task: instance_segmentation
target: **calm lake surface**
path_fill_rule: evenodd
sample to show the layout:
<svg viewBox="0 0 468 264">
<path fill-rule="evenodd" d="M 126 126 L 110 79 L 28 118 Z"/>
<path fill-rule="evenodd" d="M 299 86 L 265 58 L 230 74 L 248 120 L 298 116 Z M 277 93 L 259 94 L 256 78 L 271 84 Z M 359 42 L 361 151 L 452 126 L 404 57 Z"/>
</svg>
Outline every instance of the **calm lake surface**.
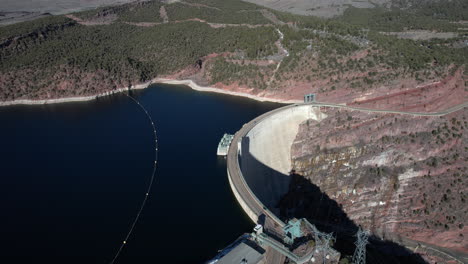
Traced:
<svg viewBox="0 0 468 264">
<path fill-rule="evenodd" d="M 120 94 L 88 102 L 35 106 L 17 106 L 0 108 L 1 167 L 0 188 L 0 263 L 109 263 L 123 240 L 140 206 L 151 176 L 155 146 L 151 124 L 138 106 L 124 95 Z M 243 98 L 209 93 L 201 93 L 182 86 L 154 85 L 148 89 L 133 92 L 134 97 L 141 102 L 152 116 L 157 129 L 159 148 L 158 168 L 151 194 L 139 222 L 116 263 L 203 263 L 243 233 L 252 231 L 253 225 L 236 201 L 230 189 L 227 177 L 225 160 L 216 156 L 217 145 L 224 132 L 234 133 L 245 123 L 263 113 L 282 105 L 271 103 L 262 103 Z"/>
</svg>

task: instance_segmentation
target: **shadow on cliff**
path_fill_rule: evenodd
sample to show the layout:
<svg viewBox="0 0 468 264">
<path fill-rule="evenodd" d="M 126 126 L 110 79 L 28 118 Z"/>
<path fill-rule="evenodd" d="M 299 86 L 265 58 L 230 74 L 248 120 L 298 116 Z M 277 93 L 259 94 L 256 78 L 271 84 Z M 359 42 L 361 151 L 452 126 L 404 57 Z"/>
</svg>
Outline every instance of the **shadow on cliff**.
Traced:
<svg viewBox="0 0 468 264">
<path fill-rule="evenodd" d="M 238 158 L 240 167 L 247 184 L 260 201 L 271 211 L 284 220 L 295 218 L 306 218 L 320 230 L 324 232 L 333 232 L 336 236 L 336 241 L 333 247 L 343 255 L 348 255 L 352 256 L 355 249 L 355 234 L 360 227 L 351 220 L 336 201 L 332 199 L 318 187 L 302 176 L 293 172 L 288 176 L 271 168 L 260 161 L 253 155 L 249 138 L 245 136 L 242 140 Z M 408 263 L 426 263 L 421 256 L 392 241 L 385 241 L 375 236 L 369 238 L 370 243 L 367 247 L 367 263 L 383 264 L 398 263 L 404 264 Z M 259 223 L 265 222 L 265 219 L 260 218 Z"/>
<path fill-rule="evenodd" d="M 336 236 L 336 241 L 333 247 L 343 254 L 352 256 L 355 248 L 354 243 L 356 239 L 355 236 L 359 226 L 351 220 L 336 201 L 332 199 L 317 186 L 299 174 L 292 172 L 290 178 L 289 190 L 281 199 L 277 205 L 280 209 L 280 217 L 284 220 L 295 218 L 305 218 L 323 232 L 333 232 Z M 427 263 L 421 256 L 392 241 L 384 240 L 372 235 L 367 246 L 367 263 L 381 263 L 385 264 L 390 263 Z"/>
</svg>

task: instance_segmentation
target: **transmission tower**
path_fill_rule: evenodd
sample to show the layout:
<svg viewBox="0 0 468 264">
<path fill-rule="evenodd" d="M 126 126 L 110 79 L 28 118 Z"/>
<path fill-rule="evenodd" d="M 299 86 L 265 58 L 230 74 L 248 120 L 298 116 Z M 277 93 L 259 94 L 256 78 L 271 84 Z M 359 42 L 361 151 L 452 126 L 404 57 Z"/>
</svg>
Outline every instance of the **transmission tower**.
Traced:
<svg viewBox="0 0 468 264">
<path fill-rule="evenodd" d="M 324 264 L 325 264 L 327 259 L 327 254 L 330 258 L 330 255 L 335 255 L 333 254 L 337 253 L 332 250 L 330 250 L 330 246 L 331 242 L 335 240 L 332 233 L 328 233 L 320 232 L 314 225 L 312 226 L 315 243 L 315 248 L 317 254 L 321 256 L 322 262 Z"/>
<path fill-rule="evenodd" d="M 356 247 L 353 257 L 353 263 L 356 264 L 365 264 L 366 262 L 366 246 L 368 243 L 369 231 L 365 231 L 360 228 L 359 229 L 356 235 L 357 239 L 355 243 Z"/>
</svg>

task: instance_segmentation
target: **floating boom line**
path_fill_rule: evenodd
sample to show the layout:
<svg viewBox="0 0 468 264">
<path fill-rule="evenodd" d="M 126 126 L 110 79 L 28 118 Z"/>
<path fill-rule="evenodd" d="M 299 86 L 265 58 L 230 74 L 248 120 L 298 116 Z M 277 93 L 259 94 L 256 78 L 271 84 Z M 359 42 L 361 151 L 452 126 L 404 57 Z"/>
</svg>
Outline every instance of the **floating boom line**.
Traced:
<svg viewBox="0 0 468 264">
<path fill-rule="evenodd" d="M 143 105 L 137 100 L 129 94 L 125 93 L 125 95 L 131 99 L 135 103 L 139 106 L 139 107 L 145 114 L 150 122 L 153 129 L 155 144 L 154 158 L 153 169 L 149 183 L 144 197 L 142 201 L 139 209 L 131 225 L 131 226 L 126 235 L 118 250 L 114 256 L 110 264 L 114 264 L 117 259 L 125 246 L 135 227 L 139 219 L 148 199 L 152 186 L 154 182 L 157 166 L 158 154 L 158 142 L 155 125 L 153 120 L 151 116 Z"/>
</svg>

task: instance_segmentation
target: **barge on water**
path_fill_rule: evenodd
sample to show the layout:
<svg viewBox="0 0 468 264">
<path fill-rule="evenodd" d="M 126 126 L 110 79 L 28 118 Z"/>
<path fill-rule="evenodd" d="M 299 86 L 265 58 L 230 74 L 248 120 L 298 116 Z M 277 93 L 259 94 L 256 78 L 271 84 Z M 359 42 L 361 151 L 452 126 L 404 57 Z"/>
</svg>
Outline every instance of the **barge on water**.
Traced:
<svg viewBox="0 0 468 264">
<path fill-rule="evenodd" d="M 217 154 L 219 156 L 226 156 L 228 152 L 230 144 L 233 139 L 234 135 L 229 134 L 225 133 L 222 138 L 219 144 L 218 143 Z"/>
</svg>

